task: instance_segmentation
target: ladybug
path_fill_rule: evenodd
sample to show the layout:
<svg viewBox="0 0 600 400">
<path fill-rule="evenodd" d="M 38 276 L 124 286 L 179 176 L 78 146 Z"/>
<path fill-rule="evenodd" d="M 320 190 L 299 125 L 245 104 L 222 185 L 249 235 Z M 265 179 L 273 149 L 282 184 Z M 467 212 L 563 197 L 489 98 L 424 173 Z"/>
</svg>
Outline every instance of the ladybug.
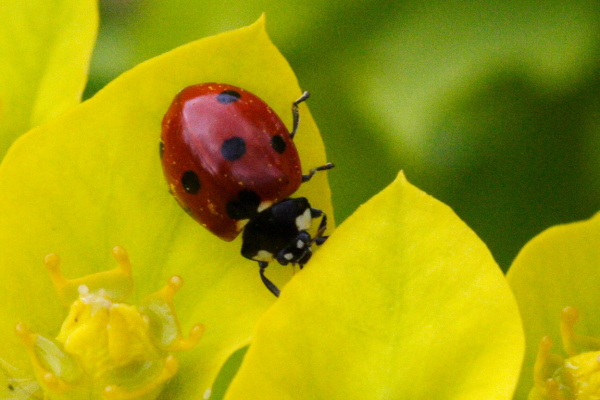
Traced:
<svg viewBox="0 0 600 400">
<path fill-rule="evenodd" d="M 292 104 L 293 125 L 291 133 L 275 112 L 259 97 L 241 88 L 226 84 L 205 83 L 186 87 L 173 100 L 162 121 L 162 133 L 159 147 L 162 166 L 171 193 L 186 212 L 209 231 L 224 240 L 231 241 L 243 231 L 241 255 L 258 262 L 261 281 L 277 297 L 280 290 L 263 274 L 270 261 L 277 261 L 282 265 L 297 264 L 302 268 L 312 256 L 311 244 L 321 245 L 326 239 L 327 217 L 321 210 L 312 207 L 306 198 L 289 198 L 303 182 L 309 181 L 316 172 L 334 168 L 331 163 L 314 168 L 307 174 L 302 174 L 300 159 L 293 140 L 299 125 L 298 105 L 309 97 L 308 91 Z M 321 221 L 314 238 L 308 232 L 313 219 L 321 217 Z"/>
</svg>

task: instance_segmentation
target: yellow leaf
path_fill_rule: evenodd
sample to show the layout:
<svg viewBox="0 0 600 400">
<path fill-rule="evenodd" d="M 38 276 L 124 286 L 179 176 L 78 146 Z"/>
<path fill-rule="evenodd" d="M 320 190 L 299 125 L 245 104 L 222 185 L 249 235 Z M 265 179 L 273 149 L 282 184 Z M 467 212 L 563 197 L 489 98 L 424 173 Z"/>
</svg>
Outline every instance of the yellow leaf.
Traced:
<svg viewBox="0 0 600 400">
<path fill-rule="evenodd" d="M 55 117 L 79 103 L 87 80 L 88 68 L 98 26 L 97 2 L 93 0 L 3 0 L 0 3 L 0 13 L 2 20 L 0 27 L 0 122 L 0 158 L 4 155 L 7 149 L 16 138 L 30 129 Z"/>
<path fill-rule="evenodd" d="M 226 399 L 329 399 L 510 399 L 515 386 L 523 351 L 523 337 L 516 304 L 502 274 L 485 245 L 448 207 L 409 184 L 402 174 L 392 184 L 360 208 L 340 226 L 306 267 L 287 287 L 280 299 L 260 320 L 256 334 L 243 363 L 227 394 Z"/>
</svg>

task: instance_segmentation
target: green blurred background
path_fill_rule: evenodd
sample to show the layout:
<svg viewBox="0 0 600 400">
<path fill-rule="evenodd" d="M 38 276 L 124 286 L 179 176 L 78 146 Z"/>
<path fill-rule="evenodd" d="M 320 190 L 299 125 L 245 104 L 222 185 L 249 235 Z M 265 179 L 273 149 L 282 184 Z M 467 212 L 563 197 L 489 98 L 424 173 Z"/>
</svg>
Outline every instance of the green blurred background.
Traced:
<svg viewBox="0 0 600 400">
<path fill-rule="evenodd" d="M 402 168 L 411 182 L 452 207 L 486 242 L 505 271 L 518 251 L 530 238 L 551 225 L 588 218 L 600 208 L 600 3 L 596 0 L 583 1 L 555 0 L 461 1 L 299 0 L 226 1 L 162 0 L 102 0 L 101 5 L 101 29 L 86 93 L 88 97 L 122 72 L 144 60 L 192 40 L 250 24 L 266 11 L 269 35 L 292 65 L 304 89 L 311 91 L 310 107 L 326 143 L 329 160 L 337 165 L 330 175 L 338 224 L 358 206 L 387 185 Z"/>
</svg>

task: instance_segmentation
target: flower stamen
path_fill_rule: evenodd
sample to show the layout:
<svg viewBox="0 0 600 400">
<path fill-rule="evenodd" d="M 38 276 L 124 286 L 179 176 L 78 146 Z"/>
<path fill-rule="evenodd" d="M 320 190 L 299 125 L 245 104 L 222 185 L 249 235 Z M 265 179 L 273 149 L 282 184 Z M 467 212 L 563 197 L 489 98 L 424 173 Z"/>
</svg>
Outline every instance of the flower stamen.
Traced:
<svg viewBox="0 0 600 400">
<path fill-rule="evenodd" d="M 104 297 L 117 301 L 126 299 L 132 293 L 133 289 L 132 267 L 125 249 L 120 246 L 115 246 L 112 251 L 113 256 L 117 263 L 117 267 L 111 270 L 99 272 L 79 278 L 67 279 L 63 276 L 60 267 L 60 259 L 58 255 L 54 254 L 48 254 L 45 258 L 44 262 L 56 291 L 65 305 L 70 305 L 73 301 L 79 297 L 79 290 L 80 286 L 84 285 L 88 288 L 90 293 L 94 293 L 100 290 L 105 290 Z"/>
</svg>

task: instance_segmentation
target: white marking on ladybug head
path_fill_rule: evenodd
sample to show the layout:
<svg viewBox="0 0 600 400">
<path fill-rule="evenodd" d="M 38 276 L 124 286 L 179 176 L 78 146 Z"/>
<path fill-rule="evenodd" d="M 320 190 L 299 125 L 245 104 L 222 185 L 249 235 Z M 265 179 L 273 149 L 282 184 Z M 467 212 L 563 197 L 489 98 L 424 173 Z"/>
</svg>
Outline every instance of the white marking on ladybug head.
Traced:
<svg viewBox="0 0 600 400">
<path fill-rule="evenodd" d="M 305 244 L 302 240 L 298 240 L 296 246 L 298 249 L 302 249 L 305 245 Z"/>
<path fill-rule="evenodd" d="M 293 258 L 293 254 L 291 253 L 287 253 L 283 256 L 286 260 L 291 261 Z"/>
<path fill-rule="evenodd" d="M 259 261 L 269 262 L 273 260 L 273 254 L 265 250 L 259 250 L 255 256 L 251 258 L 254 260 Z"/>
<path fill-rule="evenodd" d="M 312 221 L 310 209 L 308 208 L 307 208 L 304 213 L 298 216 L 295 221 L 297 227 L 299 231 L 305 231 L 309 229 Z"/>
</svg>

